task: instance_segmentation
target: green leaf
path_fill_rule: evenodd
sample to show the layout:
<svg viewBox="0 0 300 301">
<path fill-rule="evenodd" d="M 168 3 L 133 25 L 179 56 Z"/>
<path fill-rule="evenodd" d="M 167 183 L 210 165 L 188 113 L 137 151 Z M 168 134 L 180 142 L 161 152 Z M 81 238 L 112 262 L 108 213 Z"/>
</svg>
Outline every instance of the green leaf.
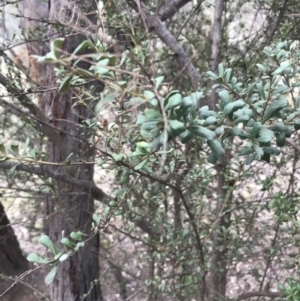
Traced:
<svg viewBox="0 0 300 301">
<path fill-rule="evenodd" d="M 130 156 L 130 157 L 137 156 L 141 156 L 148 155 L 151 150 L 152 146 L 145 142 L 141 142 L 137 143 L 137 145 L 136 149 Z M 141 146 L 143 145 L 146 144 L 147 146 L 148 147 Z"/>
<path fill-rule="evenodd" d="M 153 151 L 157 151 L 163 144 L 162 142 L 161 144 L 160 137 L 160 136 L 156 137 L 151 143 L 151 150 Z"/>
<path fill-rule="evenodd" d="M 11 153 L 12 153 L 16 156 L 20 156 L 19 151 L 19 145 L 16 145 L 12 144 L 9 149 Z"/>
<path fill-rule="evenodd" d="M 22 155 L 24 155 L 27 149 L 30 142 L 30 139 L 28 138 L 26 138 L 25 145 L 24 144 Z"/>
<path fill-rule="evenodd" d="M 117 162 L 121 162 L 124 158 L 124 154 L 117 154 L 113 153 L 112 155 L 113 159 Z"/>
<path fill-rule="evenodd" d="M 54 260 L 58 260 L 64 253 L 62 250 L 61 252 L 59 252 L 54 256 Z"/>
<path fill-rule="evenodd" d="M 146 99 L 146 100 L 150 100 L 155 98 L 155 96 L 154 92 L 147 90 L 146 89 L 143 93 Z"/>
<path fill-rule="evenodd" d="M 218 76 L 214 73 L 212 71 L 208 71 L 207 73 L 211 79 L 216 80 Z"/>
<path fill-rule="evenodd" d="M 111 207 L 118 207 L 119 203 L 115 201 L 110 201 L 108 205 Z"/>
<path fill-rule="evenodd" d="M 284 133 L 279 133 L 277 134 L 276 135 L 276 145 L 280 147 L 281 147 L 285 146 L 286 140 L 286 134 Z"/>
<path fill-rule="evenodd" d="M 107 68 L 105 68 L 109 63 L 109 59 L 107 58 L 105 59 L 103 59 L 99 61 L 96 65 L 91 67 L 90 70 L 93 70 L 96 76 L 97 75 L 104 75 L 110 72 L 111 70 Z"/>
<path fill-rule="evenodd" d="M 100 219 L 100 215 L 99 217 L 96 213 L 93 213 L 92 218 L 95 222 L 97 224 L 95 225 L 100 225 L 101 217 Z"/>
<path fill-rule="evenodd" d="M 235 119 L 233 123 L 236 124 L 240 123 L 244 123 L 248 121 L 249 121 L 250 117 L 247 115 L 243 115 Z"/>
<path fill-rule="evenodd" d="M 73 155 L 73 153 L 70 153 L 66 159 L 65 160 L 66 163 L 70 163 L 71 162 L 70 159 Z"/>
<path fill-rule="evenodd" d="M 212 164 L 216 164 L 218 159 L 218 158 L 215 154 L 214 152 L 211 152 L 208 157 L 207 160 L 208 162 Z"/>
<path fill-rule="evenodd" d="M 84 77 L 91 78 L 93 77 L 93 73 L 92 73 L 87 70 L 81 68 L 77 68 L 76 70 L 76 74 L 80 75 Z"/>
<path fill-rule="evenodd" d="M 259 132 L 259 138 L 256 140 L 261 143 L 265 143 L 270 142 L 273 138 L 275 136 L 273 131 L 270 130 L 264 126 L 262 126 Z"/>
<path fill-rule="evenodd" d="M 215 129 L 216 136 L 217 135 L 218 136 L 223 134 L 225 129 L 224 126 L 221 126 Z"/>
<path fill-rule="evenodd" d="M 253 162 L 256 157 L 256 155 L 254 152 L 252 155 L 248 156 L 246 160 L 245 159 L 245 164 L 248 165 L 249 165 Z"/>
<path fill-rule="evenodd" d="M 295 120 L 294 125 L 295 130 L 299 130 L 300 128 L 300 119 L 296 119 L 298 120 Z"/>
<path fill-rule="evenodd" d="M 159 131 L 150 131 L 142 129 L 140 129 L 140 133 L 141 137 L 147 140 L 148 140 L 152 139 L 157 136 L 158 132 Z"/>
<path fill-rule="evenodd" d="M 185 98 L 184 96 L 181 107 L 185 110 L 186 110 L 192 105 L 193 101 L 191 97 L 190 96 L 186 96 Z"/>
<path fill-rule="evenodd" d="M 172 129 L 173 130 L 171 134 L 176 134 L 173 136 L 176 136 L 185 131 L 185 124 L 179 121 L 175 120 L 168 120 L 168 123 Z"/>
<path fill-rule="evenodd" d="M 266 68 L 261 64 L 256 64 L 256 65 L 262 73 L 266 74 L 267 72 Z"/>
<path fill-rule="evenodd" d="M 223 116 L 225 117 L 232 113 L 233 111 L 238 109 L 239 108 L 244 106 L 245 104 L 246 103 L 242 100 L 238 100 L 233 102 L 226 104 L 228 105 L 225 105 L 223 112 Z"/>
<path fill-rule="evenodd" d="M 145 118 L 146 116 L 147 121 L 159 121 L 163 120 L 163 116 L 162 115 L 159 111 L 152 109 L 146 109 L 144 113 Z"/>
<path fill-rule="evenodd" d="M 20 163 L 15 165 L 10 169 L 9 173 L 12 174 L 13 174 L 18 166 L 22 164 Z M 1 161 L 3 162 L 7 160 L 9 158 L 3 158 Z"/>
<path fill-rule="evenodd" d="M 5 146 L 3 145 L 5 144 L 0 144 L 0 153 L 2 153 L 5 157 L 7 155 Z"/>
<path fill-rule="evenodd" d="M 239 153 L 239 155 L 243 156 L 246 155 L 252 154 L 254 151 L 255 150 L 251 147 L 246 147 L 242 149 L 241 149 Z"/>
<path fill-rule="evenodd" d="M 283 72 L 290 67 L 290 61 L 285 61 L 283 62 L 282 62 L 278 68 L 271 74 L 274 76 L 275 76 Z"/>
<path fill-rule="evenodd" d="M 69 76 L 65 78 L 64 78 L 59 87 L 58 91 L 60 92 L 64 92 L 68 90 L 69 90 L 71 81 L 73 78 L 73 76 Z"/>
<path fill-rule="evenodd" d="M 159 88 L 159 87 L 163 81 L 164 80 L 164 76 L 160 76 L 156 78 L 155 81 L 156 85 L 156 89 Z"/>
<path fill-rule="evenodd" d="M 1 162 L 5 162 L 6 161 L 10 159 L 7 157 L 0 156 L 0 164 Z"/>
<path fill-rule="evenodd" d="M 119 66 L 122 66 L 126 60 L 127 58 L 127 52 L 123 52 L 122 55 L 121 60 Z"/>
<path fill-rule="evenodd" d="M 78 47 L 77 45 L 77 47 L 74 51 L 73 53 L 74 55 L 81 51 L 85 49 L 93 49 L 94 47 L 94 45 L 88 40 L 83 41 Z"/>
<path fill-rule="evenodd" d="M 280 154 L 280 150 L 274 147 L 264 147 L 263 150 L 265 154 L 269 154 L 277 156 Z"/>
<path fill-rule="evenodd" d="M 273 132 L 284 132 L 284 133 L 288 131 L 288 127 L 282 122 L 277 122 L 275 125 L 270 128 Z"/>
<path fill-rule="evenodd" d="M 57 266 L 54 266 L 52 269 L 47 275 L 45 279 L 45 283 L 48 285 L 52 283 L 56 275 L 57 271 Z"/>
<path fill-rule="evenodd" d="M 232 73 L 232 69 L 231 68 L 227 68 L 229 69 L 226 69 L 225 74 L 225 82 L 229 83 Z"/>
<path fill-rule="evenodd" d="M 253 89 L 256 85 L 256 83 L 251 83 L 251 85 L 250 83 L 245 91 L 245 94 L 247 94 L 253 90 Z"/>
<path fill-rule="evenodd" d="M 75 244 L 69 239 L 65 237 L 63 237 L 60 242 L 60 243 L 69 248 L 74 248 Z"/>
<path fill-rule="evenodd" d="M 196 125 L 191 125 L 187 127 L 187 131 L 188 130 L 195 135 L 202 137 L 208 140 L 213 140 L 216 136 L 215 132 L 212 131 L 204 127 Z"/>
<path fill-rule="evenodd" d="M 264 152 L 262 148 L 261 148 L 256 144 L 253 145 L 254 149 L 254 150 L 258 156 L 263 156 L 264 154 Z"/>
<path fill-rule="evenodd" d="M 179 135 L 181 139 L 181 142 L 184 144 L 190 141 L 194 136 L 194 134 L 187 130 L 186 130 Z"/>
<path fill-rule="evenodd" d="M 196 118 L 196 112 L 199 107 L 199 104 L 200 100 L 203 96 L 203 92 L 197 92 L 199 91 L 192 93 L 190 96 L 190 97 L 192 101 L 191 108 L 191 112 L 192 118 Z"/>
<path fill-rule="evenodd" d="M 151 131 L 156 130 L 158 129 L 163 128 L 164 124 L 162 122 L 162 127 L 158 126 L 160 125 L 160 122 L 158 121 L 148 121 L 150 122 L 146 122 L 142 124 L 141 128 L 142 130 Z"/>
<path fill-rule="evenodd" d="M 219 157 L 224 155 L 225 153 L 225 151 L 222 146 L 219 140 L 215 139 L 213 140 L 209 140 L 207 143 L 208 145 L 216 156 Z"/>
<path fill-rule="evenodd" d="M 261 98 L 264 99 L 266 98 L 265 91 L 263 86 L 261 82 L 260 82 L 256 84 L 257 89 Z"/>
<path fill-rule="evenodd" d="M 206 121 L 202 124 L 206 126 L 212 125 L 218 122 L 217 118 L 214 116 L 210 116 L 205 120 Z"/>
<path fill-rule="evenodd" d="M 288 105 L 288 101 L 283 97 L 280 97 L 280 98 L 272 103 L 267 107 L 264 115 L 262 121 L 262 123 L 264 123 L 271 118 L 275 116 L 284 108 Z"/>
<path fill-rule="evenodd" d="M 221 62 L 218 66 L 219 75 L 218 73 L 219 77 L 223 77 L 224 75 L 224 67 L 222 63 Z"/>
<path fill-rule="evenodd" d="M 75 240 L 81 241 L 83 240 L 82 233 L 81 234 L 78 230 L 77 232 L 72 232 L 70 233 L 70 237 Z"/>
<path fill-rule="evenodd" d="M 78 251 L 80 247 L 84 247 L 85 246 L 85 242 L 81 241 L 83 242 L 78 242 L 76 245 L 75 249 L 73 250 Z"/>
<path fill-rule="evenodd" d="M 46 235 L 42 235 L 39 240 L 39 243 L 45 247 L 55 255 L 57 252 L 57 251 L 53 242 L 50 238 L 50 237 Z"/>
<path fill-rule="evenodd" d="M 31 253 L 27 256 L 27 260 L 30 262 L 42 264 L 44 264 L 48 262 L 48 259 L 46 259 L 39 255 L 35 253 Z"/>
<path fill-rule="evenodd" d="M 174 107 L 178 106 L 182 104 L 182 97 L 180 93 L 174 91 L 168 94 L 164 101 L 165 111 L 166 109 L 166 111 Z"/>
<path fill-rule="evenodd" d="M 227 90 L 223 90 L 219 92 L 218 93 L 218 94 L 222 102 L 223 107 L 232 102 L 229 92 Z"/>
<path fill-rule="evenodd" d="M 252 128 L 251 134 L 253 138 L 256 138 L 262 126 L 262 123 L 260 122 L 255 122 Z"/>
<path fill-rule="evenodd" d="M 50 53 L 54 55 L 56 57 L 54 58 L 59 58 L 63 45 L 64 41 L 64 38 L 58 38 L 56 39 L 50 43 Z"/>
<path fill-rule="evenodd" d="M 62 262 L 69 258 L 70 254 L 66 253 L 62 255 L 59 259 L 60 262 Z"/>
<path fill-rule="evenodd" d="M 264 48 L 263 52 L 268 56 L 273 56 L 274 55 L 271 48 L 268 46 L 264 47 Z"/>
<path fill-rule="evenodd" d="M 146 159 L 144 160 L 137 165 L 132 169 L 136 170 L 140 170 L 144 168 L 147 163 L 148 160 Z"/>
</svg>

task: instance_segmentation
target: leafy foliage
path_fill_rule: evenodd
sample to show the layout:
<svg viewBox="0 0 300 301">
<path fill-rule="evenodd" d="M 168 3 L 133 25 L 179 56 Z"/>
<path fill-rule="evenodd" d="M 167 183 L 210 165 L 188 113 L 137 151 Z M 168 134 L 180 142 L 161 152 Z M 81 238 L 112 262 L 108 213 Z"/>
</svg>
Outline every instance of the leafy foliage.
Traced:
<svg viewBox="0 0 300 301">
<path fill-rule="evenodd" d="M 40 167 L 44 174 L 42 190 L 59 196 L 54 179 L 66 181 L 63 173 L 72 169 L 76 175 L 68 183 L 79 185 L 96 197 L 94 182 L 79 182 L 80 165 L 94 165 L 97 172 L 104 171 L 106 179 L 113 173 L 113 182 L 108 199 L 101 198 L 93 217 L 91 233 L 85 234 L 77 229 L 62 237 L 59 246 L 47 236 L 42 236 L 39 243 L 47 249 L 47 257 L 33 252 L 26 258 L 31 262 L 52 267 L 45 280 L 48 285 L 54 280 L 59 266 L 86 247 L 91 238 L 101 233 L 101 262 L 110 276 L 100 280 L 103 286 L 111 288 L 111 283 L 117 281 L 122 292 L 124 282 L 139 294 L 139 300 L 191 300 L 202 293 L 213 294 L 213 276 L 226 280 L 232 298 L 241 294 L 236 289 L 237 278 L 248 282 L 260 292 L 270 284 L 277 291 L 279 282 L 281 290 L 276 296 L 294 300 L 298 299 L 298 254 L 292 254 L 290 249 L 299 246 L 298 229 L 299 192 L 296 185 L 298 177 L 298 132 L 300 128 L 298 87 L 299 55 L 294 41 L 274 38 L 274 43 L 261 42 L 258 30 L 253 51 L 251 42 L 235 43 L 227 36 L 230 20 L 236 18 L 235 1 L 228 3 L 228 17 L 224 23 L 221 62 L 214 70 L 200 56 L 193 61 L 203 77 L 202 87 L 195 91 L 188 80 L 174 66 L 174 56 L 167 47 L 155 44 L 151 31 L 145 33 L 138 21 L 127 20 L 136 13 L 121 1 L 116 6 L 113 0 L 104 3 L 103 20 L 129 31 L 135 46 L 131 49 L 114 53 L 105 41 L 90 35 L 69 54 L 63 51 L 64 38 L 51 41 L 49 53 L 36 59 L 56 71 L 56 93 L 69 93 L 75 98 L 71 110 L 87 107 L 91 115 L 75 126 L 87 130 L 88 137 L 68 135 L 85 143 L 96 155 L 86 162 L 70 153 L 59 162 L 47 162 L 42 148 L 36 147 L 33 139 L 21 139 L 25 144 L 17 142 L 0 144 L 0 161 L 9 165 L 12 175 L 19 175 L 24 167 Z M 178 39 L 187 53 L 194 57 L 195 50 L 209 58 L 211 54 L 211 46 L 204 37 L 202 25 L 211 22 L 198 5 L 184 24 L 192 31 L 181 27 L 180 22 L 166 21 L 171 31 Z M 287 22 L 281 25 L 276 34 L 286 37 L 294 27 Z M 276 16 L 277 1 L 269 11 L 270 20 Z M 55 166 L 63 172 L 49 173 L 48 166 Z M 91 64 L 89 69 L 82 68 L 83 61 Z M 153 14 L 158 9 L 150 4 L 149 8 Z M 215 96 L 217 100 L 216 109 L 211 105 Z M 254 1 L 255 6 L 262 7 L 261 1 Z M 271 27 L 260 31 L 269 34 Z M 99 93 L 97 85 L 106 88 Z M 186 17 L 185 12 L 180 12 L 182 20 Z M 191 16 L 195 24 L 188 25 Z M 127 300 L 130 296 L 124 294 L 123 299 Z M 277 275 L 276 282 L 271 274 Z"/>
</svg>

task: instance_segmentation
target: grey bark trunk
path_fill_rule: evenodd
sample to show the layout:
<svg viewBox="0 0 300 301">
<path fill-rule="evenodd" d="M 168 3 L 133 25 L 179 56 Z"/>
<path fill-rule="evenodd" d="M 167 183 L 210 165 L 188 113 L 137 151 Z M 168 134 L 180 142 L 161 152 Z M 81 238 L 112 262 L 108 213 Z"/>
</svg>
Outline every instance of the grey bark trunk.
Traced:
<svg viewBox="0 0 300 301">
<path fill-rule="evenodd" d="M 49 162 L 61 162 L 66 159 L 66 155 L 73 153 L 71 160 L 81 159 L 90 161 L 93 157 L 89 145 L 76 137 L 85 138 L 89 137 L 87 131 L 78 127 L 81 120 L 90 117 L 89 112 L 85 106 L 73 108 L 74 101 L 72 91 L 61 93 L 51 91 L 44 94 L 41 108 L 53 123 L 53 125 L 60 129 L 60 135 L 63 139 L 65 152 L 61 153 L 61 147 L 54 141 L 48 141 L 47 149 Z M 92 301 L 102 301 L 103 299 L 100 287 L 98 255 L 99 245 L 99 236 L 94 236 L 85 247 L 79 250 L 65 262 L 59 264 L 57 276 L 50 287 L 51 301 L 75 301 L 79 300 Z M 92 196 L 81 189 L 61 182 L 55 182 L 56 191 L 55 196 L 47 198 L 45 202 L 45 231 L 58 246 L 62 236 L 62 229 L 68 235 L 73 231 L 79 230 L 87 234 L 91 233 L 92 216 L 94 209 L 94 200 Z M 56 171 L 63 172 L 79 179 L 93 181 L 93 169 L 92 165 L 81 164 L 76 167 L 52 168 Z M 67 1 L 51 0 L 50 6 L 49 19 L 53 21 L 57 20 L 58 15 L 67 17 L 72 15 L 70 5 Z M 64 51 L 71 53 L 85 37 L 73 35 L 69 38 L 65 38 Z M 56 84 L 53 68 L 48 67 L 45 76 L 45 86 L 52 87 Z M 48 37 L 52 40 L 60 36 L 55 26 L 49 26 Z M 77 1 L 76 5 L 80 7 L 87 4 L 85 1 Z"/>
<path fill-rule="evenodd" d="M 11 226 L 8 218 L 6 214 L 3 206 L 0 201 L 0 273 L 1 277 L 0 284 L 0 300 L 5 301 L 12 301 L 17 300 L 22 301 L 29 300 L 34 301 L 38 300 L 35 296 L 31 294 L 32 292 L 28 287 L 23 284 L 19 282 L 15 283 L 14 279 L 23 273 L 29 268 L 29 264 L 23 254 L 18 241 Z M 27 282 L 28 279 L 23 278 L 22 280 Z"/>
</svg>

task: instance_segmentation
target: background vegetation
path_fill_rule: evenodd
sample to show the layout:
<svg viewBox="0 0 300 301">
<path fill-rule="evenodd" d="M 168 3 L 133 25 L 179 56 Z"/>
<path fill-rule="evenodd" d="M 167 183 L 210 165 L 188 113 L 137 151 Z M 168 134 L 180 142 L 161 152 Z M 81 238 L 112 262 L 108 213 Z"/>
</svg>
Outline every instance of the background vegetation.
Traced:
<svg viewBox="0 0 300 301">
<path fill-rule="evenodd" d="M 150 300 L 300 300 L 298 267 L 299 261 L 299 204 L 298 171 L 300 114 L 299 105 L 299 3 L 290 0 L 256 1 L 196 1 L 182 0 L 156 1 L 110 0 L 97 3 L 92 1 L 25 0 L 17 3 L 2 3 L 2 45 L 0 115 L 1 128 L 0 153 L 1 200 L 0 207 L 0 298 L 4 300 L 51 300 L 55 301 Z"/>
</svg>

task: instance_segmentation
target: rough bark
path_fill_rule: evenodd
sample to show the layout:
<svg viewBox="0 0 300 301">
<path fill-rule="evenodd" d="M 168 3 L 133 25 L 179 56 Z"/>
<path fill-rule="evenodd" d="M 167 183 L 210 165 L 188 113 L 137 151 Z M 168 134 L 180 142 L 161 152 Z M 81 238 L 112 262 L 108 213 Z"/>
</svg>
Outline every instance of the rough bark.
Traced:
<svg viewBox="0 0 300 301">
<path fill-rule="evenodd" d="M 19 101 L 29 110 L 31 117 L 37 121 L 37 125 L 48 138 L 47 150 L 49 155 L 48 160 L 53 162 L 64 161 L 68 154 L 73 153 L 72 159 L 91 159 L 91 153 L 87 148 L 87 144 L 74 139 L 74 136 L 86 137 L 87 133 L 78 129 L 77 125 L 83 119 L 88 117 L 88 111 L 84 108 L 73 108 L 72 92 L 58 94 L 55 89 L 39 96 L 39 108 L 23 95 L 19 97 Z M 45 231 L 58 246 L 60 243 L 62 230 L 67 236 L 72 231 L 80 230 L 86 233 L 90 232 L 91 228 L 94 199 L 88 190 L 71 183 L 61 182 L 59 178 L 53 181 L 56 190 L 55 197 L 48 197 L 45 201 Z M 99 281 L 98 248 L 98 237 L 94 236 L 89 242 L 86 247 L 81 249 L 67 261 L 59 265 L 57 276 L 50 288 L 51 299 L 57 301 L 81 300 L 92 301 L 102 300 L 102 296 Z M 67 18 L 71 16 L 71 2 L 54 0 L 48 5 L 35 0 L 25 0 L 18 6 L 22 17 L 21 25 L 25 31 L 26 46 L 22 51 L 21 56 L 27 59 L 33 54 L 43 55 L 49 51 L 49 41 L 61 36 L 55 26 L 50 26 L 47 33 L 49 39 L 43 48 L 40 42 L 31 41 L 31 33 L 38 25 L 42 26 L 44 19 L 48 16 L 53 25 L 57 20 L 58 15 Z M 27 74 L 37 89 L 55 88 L 56 82 L 52 66 L 47 66 L 40 64 L 30 58 Z M 60 172 L 69 178 L 90 183 L 93 183 L 93 166 L 82 165 L 77 168 L 52 168 L 52 173 Z M 78 44 L 82 41 L 83 37 L 72 36 L 72 38 L 67 38 L 63 49 L 67 52 L 72 52 Z M 3 75 L 0 80 L 10 93 L 14 92 L 7 79 Z M 81 2 L 76 3 L 76 8 L 87 3 Z"/>
<path fill-rule="evenodd" d="M 8 219 L 5 212 L 2 204 L 0 202 L 0 273 L 5 281 L 0 283 L 0 294 L 2 294 L 7 288 L 13 284 L 13 281 L 4 277 L 13 277 L 25 272 L 28 267 L 28 263 L 24 257 L 21 250 L 20 246 Z M 5 294 L 3 298 L 9 300 L 19 295 L 22 289 L 22 285 L 18 284 L 12 288 L 9 292 Z"/>
<path fill-rule="evenodd" d="M 85 247 L 76 252 L 70 259 L 58 266 L 57 276 L 50 286 L 50 295 L 52 300 L 59 301 L 83 300 L 88 301 L 102 301 L 103 299 L 100 287 L 98 257 L 99 237 L 94 236 Z M 78 127 L 81 120 L 90 117 L 86 107 L 72 107 L 74 103 L 72 91 L 61 93 L 53 90 L 43 94 L 43 103 L 41 107 L 45 116 L 52 122 L 55 127 L 61 129 L 60 135 L 66 152 L 61 153 L 60 146 L 50 139 L 47 146 L 48 158 L 49 162 L 60 162 L 66 159 L 66 154 L 74 153 L 71 159 L 92 160 L 92 154 L 87 145 L 73 137 L 87 137 L 88 133 Z M 94 198 L 89 192 L 79 187 L 55 180 L 56 195 L 45 200 L 45 231 L 58 246 L 64 229 L 66 237 L 71 231 L 78 230 L 88 234 L 91 232 L 92 216 L 94 209 Z M 50 21 L 68 20 L 72 15 L 72 11 L 71 2 L 55 0 L 51 0 L 50 5 L 49 17 Z M 61 172 L 78 179 L 93 182 L 93 165 L 79 165 L 61 168 L 53 167 L 54 172 Z M 71 54 L 84 37 L 76 36 L 66 37 L 63 50 Z M 53 87 L 56 83 L 53 68 L 47 68 L 44 75 L 46 87 Z M 50 41 L 61 35 L 55 26 L 50 26 L 47 33 Z M 76 5 L 80 7 L 86 3 L 82 1 L 77 1 Z M 67 135 L 66 131 L 75 135 Z"/>
<path fill-rule="evenodd" d="M 4 294 L 0 299 L 3 301 L 9 301 L 20 300 L 18 301 L 28 300 L 27 297 L 31 300 L 37 300 L 35 296 L 32 295 L 29 288 L 20 282 L 14 284 L 14 279 L 24 272 L 29 268 L 29 264 L 23 254 L 18 241 L 11 226 L 8 218 L 6 214 L 3 206 L 0 201 L 0 276 L 1 280 L 0 285 L 0 295 Z M 27 296 L 25 300 L 26 294 Z"/>
</svg>

